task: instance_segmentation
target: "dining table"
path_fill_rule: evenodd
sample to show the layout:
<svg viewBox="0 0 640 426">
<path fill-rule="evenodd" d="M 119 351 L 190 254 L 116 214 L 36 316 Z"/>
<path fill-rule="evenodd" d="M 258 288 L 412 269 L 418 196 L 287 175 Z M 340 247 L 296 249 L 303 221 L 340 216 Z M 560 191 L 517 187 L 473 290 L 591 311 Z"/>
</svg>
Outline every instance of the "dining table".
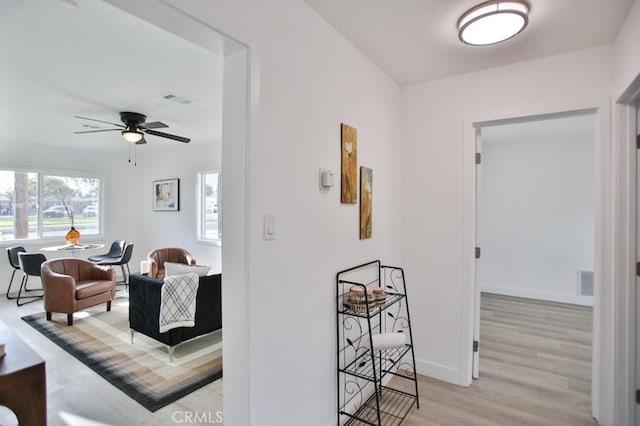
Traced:
<svg viewBox="0 0 640 426">
<path fill-rule="evenodd" d="M 39 250 L 46 252 L 54 252 L 61 253 L 70 252 L 73 257 L 77 257 L 80 253 L 104 248 L 106 246 L 103 244 L 68 244 L 62 245 L 44 247 Z"/>
</svg>

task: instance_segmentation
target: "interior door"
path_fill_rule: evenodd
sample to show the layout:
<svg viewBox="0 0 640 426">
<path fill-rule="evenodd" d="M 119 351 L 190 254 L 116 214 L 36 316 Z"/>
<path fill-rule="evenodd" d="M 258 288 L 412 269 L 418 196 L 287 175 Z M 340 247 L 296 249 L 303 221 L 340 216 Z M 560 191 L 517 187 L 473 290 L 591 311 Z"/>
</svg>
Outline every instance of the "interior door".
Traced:
<svg viewBox="0 0 640 426">
<path fill-rule="evenodd" d="M 640 389 L 640 277 L 636 276 L 636 347 L 635 351 L 636 367 L 636 374 L 635 389 Z M 636 228 L 637 232 L 636 243 L 636 260 L 640 262 L 640 170 L 637 169 L 640 167 L 640 149 L 636 149 L 636 171 L 637 186 L 636 193 L 636 213 L 637 221 Z M 640 102 L 636 104 L 636 134 L 639 139 L 640 137 Z M 636 403 L 635 418 L 635 422 L 636 426 L 640 426 L 640 404 Z"/>
<path fill-rule="evenodd" d="M 476 239 L 476 246 L 475 275 L 475 293 L 474 316 L 474 338 L 472 376 L 476 380 L 479 376 L 480 330 L 480 316 L 481 300 L 480 283 L 481 231 L 479 224 L 481 197 L 481 167 L 482 163 L 481 158 L 482 149 L 481 132 L 481 128 L 475 128 L 476 150 Z"/>
</svg>

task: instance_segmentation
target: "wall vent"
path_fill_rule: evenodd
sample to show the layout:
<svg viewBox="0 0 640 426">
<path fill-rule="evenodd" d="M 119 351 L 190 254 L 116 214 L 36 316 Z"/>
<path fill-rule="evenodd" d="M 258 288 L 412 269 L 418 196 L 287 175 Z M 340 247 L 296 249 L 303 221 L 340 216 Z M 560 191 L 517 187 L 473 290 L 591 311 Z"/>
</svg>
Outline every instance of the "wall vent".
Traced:
<svg viewBox="0 0 640 426">
<path fill-rule="evenodd" d="M 583 296 L 594 296 L 594 275 L 593 271 L 578 270 L 578 295 Z"/>
</svg>

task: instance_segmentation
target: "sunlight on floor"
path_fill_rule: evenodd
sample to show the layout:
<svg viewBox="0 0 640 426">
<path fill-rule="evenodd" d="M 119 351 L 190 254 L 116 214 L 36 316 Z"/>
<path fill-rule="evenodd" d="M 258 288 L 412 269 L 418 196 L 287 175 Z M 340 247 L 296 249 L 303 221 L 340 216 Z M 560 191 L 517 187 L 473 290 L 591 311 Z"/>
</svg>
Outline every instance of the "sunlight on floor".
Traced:
<svg viewBox="0 0 640 426">
<path fill-rule="evenodd" d="M 59 415 L 62 420 L 66 425 L 71 426 L 109 426 L 109 425 L 92 420 L 81 417 L 67 412 L 60 412 Z"/>
<path fill-rule="evenodd" d="M 79 312 L 75 312 L 73 315 L 75 320 L 76 319 L 80 319 L 87 318 L 91 316 L 91 312 L 81 311 Z"/>
</svg>

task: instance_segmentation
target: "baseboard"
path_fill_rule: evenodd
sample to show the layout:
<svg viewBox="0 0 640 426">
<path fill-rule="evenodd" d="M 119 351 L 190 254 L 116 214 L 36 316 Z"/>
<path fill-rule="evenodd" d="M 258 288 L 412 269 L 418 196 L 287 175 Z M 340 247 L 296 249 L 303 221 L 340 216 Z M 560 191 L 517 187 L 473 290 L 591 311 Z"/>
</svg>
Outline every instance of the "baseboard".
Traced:
<svg viewBox="0 0 640 426">
<path fill-rule="evenodd" d="M 460 383 L 460 371 L 457 369 L 436 364 L 427 361 L 416 359 L 416 369 L 419 374 L 457 385 L 463 386 L 464 384 Z"/>
<path fill-rule="evenodd" d="M 593 306 L 593 296 L 587 296 L 569 295 L 561 293 L 546 292 L 531 290 L 497 286 L 481 285 L 481 292 L 511 296 L 535 299 L 555 302 L 572 304 L 586 306 Z"/>
</svg>

